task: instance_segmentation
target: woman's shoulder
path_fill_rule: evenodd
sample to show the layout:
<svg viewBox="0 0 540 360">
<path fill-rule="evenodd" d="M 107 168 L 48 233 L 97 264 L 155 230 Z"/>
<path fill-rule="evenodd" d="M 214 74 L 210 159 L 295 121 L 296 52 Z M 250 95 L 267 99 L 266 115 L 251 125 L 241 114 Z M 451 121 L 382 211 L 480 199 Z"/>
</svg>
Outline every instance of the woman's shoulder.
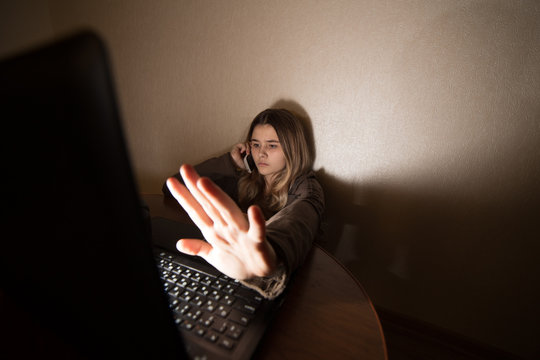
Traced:
<svg viewBox="0 0 540 360">
<path fill-rule="evenodd" d="M 324 195 L 322 187 L 316 176 L 315 171 L 309 171 L 309 172 L 298 177 L 292 184 L 289 191 L 289 197 L 297 198 L 309 198 L 318 197 L 324 201 Z"/>
<path fill-rule="evenodd" d="M 298 177 L 292 184 L 289 190 L 288 195 L 287 203 L 282 211 L 288 208 L 288 212 L 297 210 L 294 209 L 301 209 L 300 211 L 305 211 L 305 207 L 301 205 L 306 203 L 311 204 L 318 215 L 322 217 L 325 207 L 325 202 L 323 189 L 314 172 L 312 171 Z M 305 212 L 302 216 L 306 216 Z"/>
</svg>

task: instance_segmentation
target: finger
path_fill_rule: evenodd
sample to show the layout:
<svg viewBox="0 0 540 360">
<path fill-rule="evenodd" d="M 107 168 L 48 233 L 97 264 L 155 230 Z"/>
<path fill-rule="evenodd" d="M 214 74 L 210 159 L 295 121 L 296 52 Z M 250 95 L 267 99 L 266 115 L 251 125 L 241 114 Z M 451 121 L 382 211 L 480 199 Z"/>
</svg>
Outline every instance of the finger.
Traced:
<svg viewBox="0 0 540 360">
<path fill-rule="evenodd" d="M 245 146 L 246 155 L 247 154 L 249 155 L 251 151 L 250 143 L 248 142 L 246 142 L 244 146 Z"/>
<path fill-rule="evenodd" d="M 237 144 L 235 144 L 231 151 L 231 156 L 232 154 L 233 158 L 237 158 L 237 159 L 241 160 L 241 156 L 246 150 L 245 144 L 241 143 Z"/>
<path fill-rule="evenodd" d="M 249 227 L 244 215 L 241 210 L 232 198 L 210 180 L 206 178 L 201 178 L 198 183 L 198 186 L 201 191 L 219 213 L 221 218 L 230 226 L 233 225 L 242 231 L 247 231 Z"/>
<path fill-rule="evenodd" d="M 199 256 L 203 258 L 207 258 L 212 250 L 212 246 L 206 242 L 198 239 L 180 239 L 176 244 L 177 249 L 181 252 L 186 254 L 191 255 Z"/>
<path fill-rule="evenodd" d="M 216 209 L 213 204 L 200 190 L 197 185 L 197 183 L 200 177 L 192 166 L 188 165 L 181 165 L 180 172 L 189 191 L 202 207 L 206 213 L 208 217 L 221 226 L 225 225 L 224 221 L 219 213 Z"/>
<path fill-rule="evenodd" d="M 207 226 L 212 226 L 213 222 L 201 206 L 197 201 L 191 194 L 187 188 L 183 185 L 176 179 L 176 178 L 172 177 L 167 180 L 167 185 L 172 194 L 178 202 L 185 210 L 196 225 L 200 228 Z"/>
<path fill-rule="evenodd" d="M 182 164 L 179 170 L 180 173 L 182 177 L 187 188 L 193 193 L 193 189 L 197 190 L 196 189 L 196 184 L 198 180 L 200 177 L 194 168 L 190 165 L 186 164 Z"/>
<path fill-rule="evenodd" d="M 261 210 L 258 206 L 254 205 L 249 207 L 247 212 L 249 223 L 249 233 L 251 238 L 255 239 L 259 242 L 263 242 L 266 237 L 266 222 L 263 214 Z"/>
<path fill-rule="evenodd" d="M 229 244 L 225 239 L 216 233 L 213 220 L 208 215 L 202 207 L 192 195 L 186 187 L 180 183 L 174 178 L 170 178 L 167 182 L 168 186 L 172 193 L 180 204 L 186 211 L 190 217 L 203 233 L 204 238 L 214 246 L 228 246 Z"/>
</svg>

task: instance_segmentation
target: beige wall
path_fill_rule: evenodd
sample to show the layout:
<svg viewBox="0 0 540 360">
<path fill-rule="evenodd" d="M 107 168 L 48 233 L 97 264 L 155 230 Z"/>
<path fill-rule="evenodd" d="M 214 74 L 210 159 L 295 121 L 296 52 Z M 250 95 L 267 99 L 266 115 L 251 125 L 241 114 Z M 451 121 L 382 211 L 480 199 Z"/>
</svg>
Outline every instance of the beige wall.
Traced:
<svg viewBox="0 0 540 360">
<path fill-rule="evenodd" d="M 318 154 L 316 165 L 328 195 L 327 246 L 355 273 L 377 305 L 530 358 L 538 354 L 539 292 L 540 176 L 540 4 L 534 1 L 313 1 L 112 1 L 26 0 L 31 6 L 0 16 L 24 19 L 9 26 L 18 29 L 35 15 L 33 9 L 49 9 L 38 22 L 49 23 L 56 35 L 83 25 L 98 29 L 110 46 L 125 125 L 141 190 L 157 194 L 165 178 L 176 170 L 181 162 L 194 163 L 225 151 L 244 136 L 249 122 L 261 109 L 278 104 L 290 106 L 311 118 Z M 33 39 L 15 37 L 16 31 L 4 35 L 13 42 L 0 49 L 4 53 Z M 36 41 L 50 30 L 43 26 L 34 31 Z"/>
<path fill-rule="evenodd" d="M 49 40 L 54 34 L 49 14 L 49 7 L 47 1 L 43 0 L 34 0 L 6 1 L 0 0 L 0 58 L 22 51 L 36 43 Z"/>
</svg>

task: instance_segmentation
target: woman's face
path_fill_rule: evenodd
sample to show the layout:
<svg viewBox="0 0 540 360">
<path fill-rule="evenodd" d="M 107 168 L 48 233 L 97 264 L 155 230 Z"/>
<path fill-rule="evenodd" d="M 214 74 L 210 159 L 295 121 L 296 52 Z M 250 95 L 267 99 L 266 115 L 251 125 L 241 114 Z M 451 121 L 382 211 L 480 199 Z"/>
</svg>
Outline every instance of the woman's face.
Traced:
<svg viewBox="0 0 540 360">
<path fill-rule="evenodd" d="M 251 138 L 251 152 L 259 173 L 264 176 L 267 183 L 271 183 L 276 175 L 285 168 L 286 164 L 285 154 L 284 153 L 275 129 L 271 125 L 265 124 L 267 125 L 257 125 L 253 130 Z"/>
</svg>

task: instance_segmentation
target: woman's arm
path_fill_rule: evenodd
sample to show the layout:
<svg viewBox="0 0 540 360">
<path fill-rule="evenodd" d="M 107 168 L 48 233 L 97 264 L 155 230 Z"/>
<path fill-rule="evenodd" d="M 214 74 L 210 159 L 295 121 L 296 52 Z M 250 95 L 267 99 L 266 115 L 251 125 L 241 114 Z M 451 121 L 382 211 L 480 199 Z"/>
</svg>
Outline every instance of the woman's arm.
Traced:
<svg viewBox="0 0 540 360">
<path fill-rule="evenodd" d="M 285 208 L 281 210 L 266 222 L 266 238 L 272 245 L 279 261 L 278 269 L 269 277 L 257 277 L 241 281 L 245 285 L 257 290 L 264 296 L 268 298 L 275 298 L 284 290 L 292 272 L 301 266 L 312 246 L 314 239 L 319 235 L 320 224 L 325 205 L 323 191 L 315 176 L 311 173 L 300 178 L 294 183 L 289 192 L 289 200 Z"/>
<path fill-rule="evenodd" d="M 188 213 L 203 232 L 208 243 L 197 239 L 186 239 L 178 242 L 177 247 L 181 252 L 204 257 L 222 272 L 232 275 L 244 284 L 258 291 L 267 298 L 274 298 L 284 290 L 290 274 L 302 264 L 319 230 L 324 206 L 324 196 L 321 186 L 312 174 L 300 178 L 292 185 L 287 206 L 265 223 L 259 208 L 253 207 L 248 210 L 248 220 L 235 203 L 209 180 L 199 177 L 192 167 L 186 165 L 182 170 L 188 189 L 172 177 L 167 183 L 175 197 Z M 242 241 L 222 241 L 224 237 L 231 236 L 239 229 L 245 233 L 247 227 L 255 235 L 258 228 L 258 240 L 246 241 L 249 236 L 244 236 Z M 235 248 L 239 244 L 244 244 L 239 248 Z M 224 221 L 230 219 L 235 221 Z"/>
<path fill-rule="evenodd" d="M 237 178 L 239 175 L 236 165 L 229 152 L 222 155 L 209 159 L 199 164 L 194 167 L 196 171 L 200 176 L 209 178 L 235 200 L 237 197 Z M 171 193 L 166 181 L 161 188 L 165 197 L 173 197 L 172 193 Z M 183 184 L 185 184 L 179 172 L 169 176 L 174 178 Z"/>
<path fill-rule="evenodd" d="M 295 270 L 302 264 L 312 246 L 314 239 L 320 234 L 320 226 L 325 207 L 324 193 L 320 184 L 313 173 L 301 177 L 294 183 L 289 192 L 289 200 L 286 206 L 267 221 L 266 236 L 284 263 L 288 274 L 292 273 Z"/>
</svg>

